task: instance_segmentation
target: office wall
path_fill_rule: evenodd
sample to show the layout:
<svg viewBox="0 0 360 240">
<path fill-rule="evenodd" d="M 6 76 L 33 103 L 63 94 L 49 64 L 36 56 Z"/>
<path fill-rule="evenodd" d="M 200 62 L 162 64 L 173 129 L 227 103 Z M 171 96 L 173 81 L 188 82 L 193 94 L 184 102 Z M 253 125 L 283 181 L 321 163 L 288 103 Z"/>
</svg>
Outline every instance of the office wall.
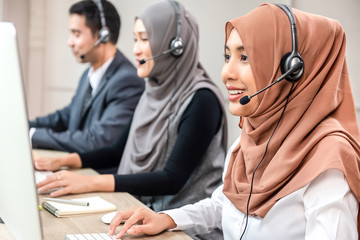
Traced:
<svg viewBox="0 0 360 240">
<path fill-rule="evenodd" d="M 16 20 L 19 33 L 24 73 L 27 83 L 26 89 L 28 100 L 30 118 L 51 112 L 69 103 L 77 85 L 80 76 L 86 65 L 77 63 L 66 45 L 68 34 L 67 24 L 68 20 L 68 9 L 76 0 L 0 0 L 1 11 L 3 20 Z M 198 21 L 200 30 L 200 59 L 214 81 L 219 86 L 226 97 L 225 90 L 220 79 L 220 73 L 223 63 L 224 25 L 226 21 L 246 13 L 262 3 L 260 0 L 226 0 L 222 1 L 216 0 L 179 0 L 195 15 Z M 360 82 L 356 80 L 360 78 L 360 73 L 357 69 L 360 63 L 360 17 L 357 13 L 360 9 L 360 0 L 319 0 L 315 1 L 309 0 L 284 0 L 276 2 L 290 4 L 294 7 L 302 10 L 336 19 L 342 24 L 347 35 L 347 59 L 354 96 L 358 112 L 358 118 L 360 124 Z M 133 39 L 132 32 L 134 16 L 141 11 L 148 5 L 159 0 L 144 0 L 126 1 L 110 0 L 121 13 L 122 25 L 118 46 L 131 61 L 133 61 L 132 48 Z M 240 133 L 237 124 L 238 118 L 229 115 L 229 142 L 233 141 Z M 287 29 L 283 31 L 291 31 Z"/>
<path fill-rule="evenodd" d="M 5 21 L 14 23 L 15 26 L 18 32 L 20 57 L 24 60 L 22 63 L 22 69 L 27 73 L 27 64 L 26 60 L 28 57 L 28 47 L 29 35 L 28 26 L 27 22 L 30 14 L 28 10 L 29 6 L 29 1 L 19 0 L 0 0 L 0 21 Z"/>
</svg>

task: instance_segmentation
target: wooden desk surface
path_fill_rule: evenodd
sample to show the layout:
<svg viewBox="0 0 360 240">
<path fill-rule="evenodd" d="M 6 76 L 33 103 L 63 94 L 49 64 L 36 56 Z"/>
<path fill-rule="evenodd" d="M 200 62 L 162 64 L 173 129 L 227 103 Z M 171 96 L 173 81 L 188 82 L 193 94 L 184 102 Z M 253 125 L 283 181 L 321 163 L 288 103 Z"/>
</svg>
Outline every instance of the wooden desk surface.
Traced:
<svg viewBox="0 0 360 240">
<path fill-rule="evenodd" d="M 63 240 L 66 234 L 87 233 L 96 233 L 107 232 L 110 227 L 101 221 L 101 218 L 106 212 L 81 215 L 61 218 L 57 218 L 46 210 L 41 210 L 40 215 L 43 231 L 43 240 Z M 95 193 L 91 193 L 71 195 L 60 197 L 66 199 L 99 196 L 117 206 L 117 210 L 125 210 L 137 206 L 145 207 L 145 205 L 128 193 L 118 192 L 113 193 L 97 192 Z M 122 240 L 136 239 L 139 240 L 174 240 L 191 239 L 189 236 L 182 232 L 176 231 L 177 232 L 166 231 L 158 235 L 152 236 L 143 235 L 139 236 L 127 236 L 122 237 Z M 5 224 L 0 224 L 0 239 L 9 240 L 13 240 L 15 239 L 7 228 Z M 83 174 L 92 175 L 97 173 L 91 169 L 81 169 L 76 171 Z M 42 203 L 44 197 L 49 197 L 49 195 L 39 195 L 39 203 Z"/>
</svg>

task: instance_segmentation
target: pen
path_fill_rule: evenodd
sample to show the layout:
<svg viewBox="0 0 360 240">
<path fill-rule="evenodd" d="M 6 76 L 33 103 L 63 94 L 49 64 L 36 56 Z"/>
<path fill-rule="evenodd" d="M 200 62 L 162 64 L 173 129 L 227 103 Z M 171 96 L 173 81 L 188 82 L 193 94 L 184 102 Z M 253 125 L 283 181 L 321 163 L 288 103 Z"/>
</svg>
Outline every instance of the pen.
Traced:
<svg viewBox="0 0 360 240">
<path fill-rule="evenodd" d="M 56 202 L 68 204 L 75 205 L 85 206 L 89 206 L 89 202 L 82 201 L 76 200 L 61 199 L 57 198 L 44 198 L 44 200 Z"/>
</svg>

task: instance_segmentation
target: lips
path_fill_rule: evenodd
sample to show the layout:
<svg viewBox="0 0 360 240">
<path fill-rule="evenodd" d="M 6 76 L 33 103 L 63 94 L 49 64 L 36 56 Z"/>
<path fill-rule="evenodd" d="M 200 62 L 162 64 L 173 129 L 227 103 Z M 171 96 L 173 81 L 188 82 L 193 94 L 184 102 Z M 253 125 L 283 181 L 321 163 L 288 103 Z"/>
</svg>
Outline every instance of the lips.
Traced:
<svg viewBox="0 0 360 240">
<path fill-rule="evenodd" d="M 141 66 L 143 64 L 139 64 L 141 63 L 139 62 L 145 58 L 136 58 L 136 63 L 137 67 Z"/>
<path fill-rule="evenodd" d="M 241 89 L 230 86 L 227 86 L 228 94 L 229 92 L 228 99 L 231 101 L 235 101 L 240 99 L 240 98 L 244 96 L 245 89 Z"/>
<path fill-rule="evenodd" d="M 234 95 L 241 94 L 245 92 L 244 90 L 228 90 L 228 91 L 230 95 Z"/>
</svg>

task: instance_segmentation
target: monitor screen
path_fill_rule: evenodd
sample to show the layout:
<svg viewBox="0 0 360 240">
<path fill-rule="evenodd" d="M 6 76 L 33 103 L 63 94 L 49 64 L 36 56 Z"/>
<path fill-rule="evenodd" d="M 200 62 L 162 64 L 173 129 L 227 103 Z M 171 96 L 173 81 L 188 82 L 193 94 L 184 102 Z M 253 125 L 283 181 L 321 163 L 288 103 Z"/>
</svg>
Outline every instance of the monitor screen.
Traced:
<svg viewBox="0 0 360 240">
<path fill-rule="evenodd" d="M 38 201 L 34 176 L 34 170 L 31 153 L 31 148 L 28 131 L 28 119 L 19 54 L 15 27 L 12 23 L 0 22 L 0 110 L 1 112 L 0 119 L 0 217 L 16 239 L 30 239 L 35 240 L 42 239 L 41 225 L 38 206 Z"/>
</svg>

